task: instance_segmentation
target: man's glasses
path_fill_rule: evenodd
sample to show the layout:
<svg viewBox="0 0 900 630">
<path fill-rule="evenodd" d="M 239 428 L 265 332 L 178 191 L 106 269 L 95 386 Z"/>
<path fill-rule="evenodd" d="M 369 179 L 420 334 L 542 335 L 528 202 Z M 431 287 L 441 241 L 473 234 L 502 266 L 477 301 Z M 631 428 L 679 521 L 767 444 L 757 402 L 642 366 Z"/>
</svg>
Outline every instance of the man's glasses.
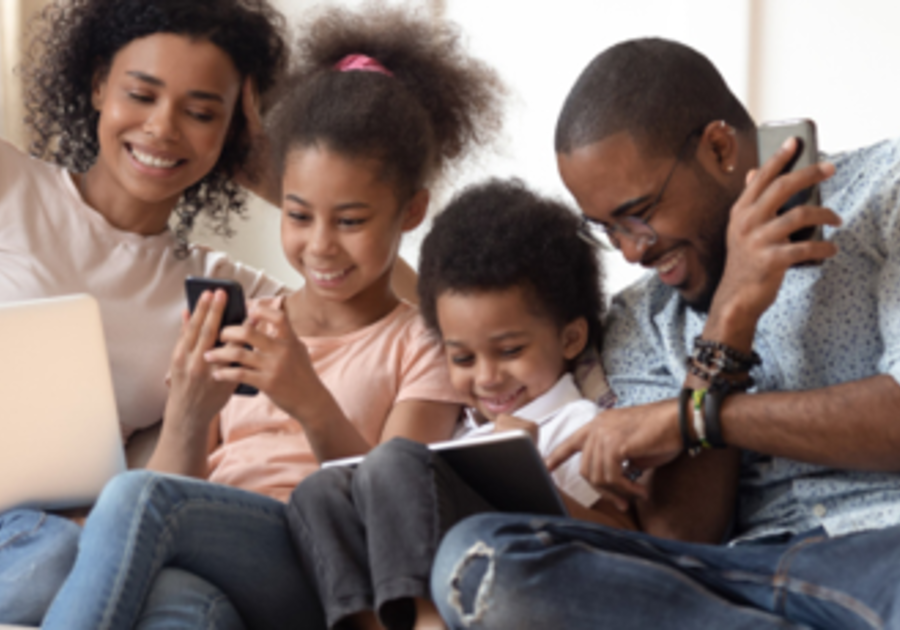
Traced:
<svg viewBox="0 0 900 630">
<path fill-rule="evenodd" d="M 615 218 L 614 222 L 608 225 L 596 221 L 586 215 L 582 215 L 582 231 L 587 234 L 591 234 L 593 241 L 603 244 L 604 240 L 597 237 L 594 232 L 599 230 L 612 246 L 617 249 L 621 249 L 621 241 L 623 237 L 630 238 L 640 253 L 655 244 L 658 239 L 656 232 L 649 224 L 660 203 L 677 167 L 687 156 L 688 148 L 692 146 L 694 137 L 702 133 L 704 125 L 688 135 L 678 152 L 675 161 L 663 182 L 658 194 L 638 215 L 626 215 Z"/>
</svg>

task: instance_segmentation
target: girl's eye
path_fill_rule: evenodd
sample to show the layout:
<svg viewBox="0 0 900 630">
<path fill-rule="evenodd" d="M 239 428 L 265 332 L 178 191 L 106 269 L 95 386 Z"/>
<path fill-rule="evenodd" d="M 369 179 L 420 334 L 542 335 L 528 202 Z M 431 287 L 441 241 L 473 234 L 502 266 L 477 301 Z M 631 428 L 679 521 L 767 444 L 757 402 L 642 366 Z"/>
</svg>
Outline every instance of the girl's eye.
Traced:
<svg viewBox="0 0 900 630">
<path fill-rule="evenodd" d="M 360 218 L 349 218 L 346 217 L 338 219 L 338 225 L 344 227 L 357 227 L 365 223 L 366 219 Z"/>
<path fill-rule="evenodd" d="M 287 214 L 288 218 L 295 222 L 301 222 L 301 223 L 310 221 L 310 215 L 306 213 L 302 212 L 292 211 L 288 211 Z"/>
<path fill-rule="evenodd" d="M 471 365 L 474 359 L 472 355 L 451 355 L 451 360 L 454 365 L 460 366 L 464 366 Z"/>
<path fill-rule="evenodd" d="M 521 346 L 517 346 L 509 348 L 505 348 L 501 350 L 501 355 L 505 358 L 512 358 L 518 356 L 523 350 L 525 346 L 519 345 Z"/>
<path fill-rule="evenodd" d="M 192 111 L 188 111 L 188 114 L 193 118 L 201 122 L 210 122 L 214 119 L 214 115 L 210 113 L 206 112 Z"/>
</svg>

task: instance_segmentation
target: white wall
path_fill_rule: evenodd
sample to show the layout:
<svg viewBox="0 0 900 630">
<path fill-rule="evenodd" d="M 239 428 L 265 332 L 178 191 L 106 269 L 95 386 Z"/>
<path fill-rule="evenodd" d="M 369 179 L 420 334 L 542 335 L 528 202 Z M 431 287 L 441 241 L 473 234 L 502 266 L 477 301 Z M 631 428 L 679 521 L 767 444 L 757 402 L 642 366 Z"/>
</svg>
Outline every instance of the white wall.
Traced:
<svg viewBox="0 0 900 630">
<path fill-rule="evenodd" d="M 556 0 L 552 2 L 512 2 L 508 0 L 446 0 L 446 15 L 462 25 L 473 52 L 496 67 L 513 91 L 505 139 L 499 154 L 490 155 L 455 182 L 455 186 L 491 175 L 520 177 L 547 194 L 567 196 L 557 176 L 553 148 L 553 130 L 560 106 L 579 73 L 594 55 L 615 42 L 638 36 L 660 36 L 680 40 L 706 53 L 722 72 L 733 91 L 746 102 L 757 120 L 802 116 L 815 118 L 820 128 L 820 146 L 827 150 L 850 148 L 900 133 L 900 117 L 897 112 L 898 83 L 891 70 L 900 60 L 900 39 L 893 34 L 900 22 L 900 3 L 877 0 L 704 0 Z M 230 244 L 214 243 L 296 285 L 301 280 L 281 258 L 277 232 L 277 211 L 260 203 L 252 207 L 253 218 Z M 641 269 L 628 266 L 614 253 L 606 261 L 610 290 L 621 288 L 641 274 Z M 302 12 L 304 0 L 282 0 L 275 2 L 293 20 Z M 409 260 L 416 261 L 419 237 L 408 238 L 401 253 Z"/>
<path fill-rule="evenodd" d="M 758 65 L 758 88 L 751 112 L 760 120 L 777 119 L 802 116 L 817 120 L 820 147 L 827 151 L 850 149 L 900 134 L 900 83 L 896 70 L 900 62 L 900 2 L 883 0 L 753 0 L 753 7 L 760 35 L 754 56 Z"/>
</svg>

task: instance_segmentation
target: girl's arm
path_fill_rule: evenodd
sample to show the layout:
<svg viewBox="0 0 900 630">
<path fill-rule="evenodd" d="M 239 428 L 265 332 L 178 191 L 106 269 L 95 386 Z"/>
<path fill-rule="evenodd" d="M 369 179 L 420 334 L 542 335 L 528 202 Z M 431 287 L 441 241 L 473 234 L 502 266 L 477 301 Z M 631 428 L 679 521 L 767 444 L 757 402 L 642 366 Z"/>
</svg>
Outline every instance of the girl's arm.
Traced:
<svg viewBox="0 0 900 630">
<path fill-rule="evenodd" d="M 170 370 L 171 386 L 158 443 L 147 465 L 148 469 L 203 478 L 207 476 L 207 456 L 218 440 L 218 413 L 227 402 L 235 388 L 234 384 L 216 381 L 211 377 L 215 366 L 207 361 L 204 354 L 214 346 L 227 297 L 224 291 L 219 290 L 212 294 L 206 291 L 198 302 L 193 315 L 185 323 L 174 353 Z"/>
<path fill-rule="evenodd" d="M 260 305 L 252 305 L 246 326 L 225 328 L 221 339 L 229 344 L 208 353 L 207 358 L 219 366 L 213 370 L 214 377 L 231 384 L 244 383 L 257 387 L 284 411 L 301 423 L 314 454 L 319 461 L 364 454 L 373 447 L 346 417 L 334 397 L 317 375 L 305 346 L 295 334 L 284 311 Z M 445 439 L 450 436 L 459 411 L 458 405 L 426 401 L 409 400 L 397 403 L 391 411 L 382 433 L 382 441 L 398 435 L 419 441 L 431 441 Z"/>
</svg>

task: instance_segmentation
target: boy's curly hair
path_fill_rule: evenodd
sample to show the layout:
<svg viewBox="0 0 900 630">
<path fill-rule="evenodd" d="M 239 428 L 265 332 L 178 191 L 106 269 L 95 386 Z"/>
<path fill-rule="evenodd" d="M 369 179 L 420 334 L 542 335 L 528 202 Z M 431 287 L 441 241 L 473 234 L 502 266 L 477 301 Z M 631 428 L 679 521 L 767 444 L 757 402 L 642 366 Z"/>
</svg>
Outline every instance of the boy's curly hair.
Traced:
<svg viewBox="0 0 900 630">
<path fill-rule="evenodd" d="M 374 158 L 382 163 L 382 176 L 397 186 L 398 197 L 401 201 L 432 182 L 449 164 L 463 157 L 470 148 L 488 143 L 501 126 L 504 88 L 496 74 L 486 65 L 466 54 L 457 28 L 451 24 L 430 18 L 406 8 L 370 4 L 358 12 L 335 7 L 322 11 L 300 27 L 295 65 L 269 121 L 277 174 L 283 174 L 286 157 L 293 148 L 322 145 L 344 156 Z M 336 72 L 335 65 L 350 54 L 361 54 L 376 59 L 392 76 L 374 72 Z"/>
<path fill-rule="evenodd" d="M 547 314 L 560 328 L 583 316 L 588 322 L 588 347 L 598 347 L 602 341 L 601 320 L 606 307 L 601 288 L 603 278 L 596 248 L 584 233 L 578 213 L 563 203 L 540 196 L 526 188 L 520 180 L 492 180 L 464 189 L 437 217 L 421 248 L 418 289 L 421 312 L 428 326 L 435 331 L 440 332 L 436 306 L 439 296 L 446 292 L 473 293 L 485 291 L 500 291 L 519 286 L 525 288 L 537 311 Z"/>
<path fill-rule="evenodd" d="M 283 17 L 265 0 L 57 0 L 43 10 L 34 25 L 22 72 L 25 83 L 26 122 L 32 130 L 31 154 L 80 173 L 88 170 L 96 160 L 99 150 L 97 127 L 99 116 L 91 100 L 94 77 L 108 71 L 117 52 L 134 40 L 158 33 L 170 33 L 209 40 L 229 55 L 241 77 L 252 77 L 263 96 L 275 86 L 286 68 L 287 58 Z M 242 214 L 246 196 L 231 176 L 248 166 L 252 146 L 240 101 L 235 108 L 228 135 L 216 165 L 205 177 L 185 191 L 175 211 L 179 221 L 174 229 L 182 256 L 186 251 L 187 239 L 196 217 L 203 211 L 212 219 L 216 233 L 231 235 L 229 221 L 232 213 Z"/>
</svg>

